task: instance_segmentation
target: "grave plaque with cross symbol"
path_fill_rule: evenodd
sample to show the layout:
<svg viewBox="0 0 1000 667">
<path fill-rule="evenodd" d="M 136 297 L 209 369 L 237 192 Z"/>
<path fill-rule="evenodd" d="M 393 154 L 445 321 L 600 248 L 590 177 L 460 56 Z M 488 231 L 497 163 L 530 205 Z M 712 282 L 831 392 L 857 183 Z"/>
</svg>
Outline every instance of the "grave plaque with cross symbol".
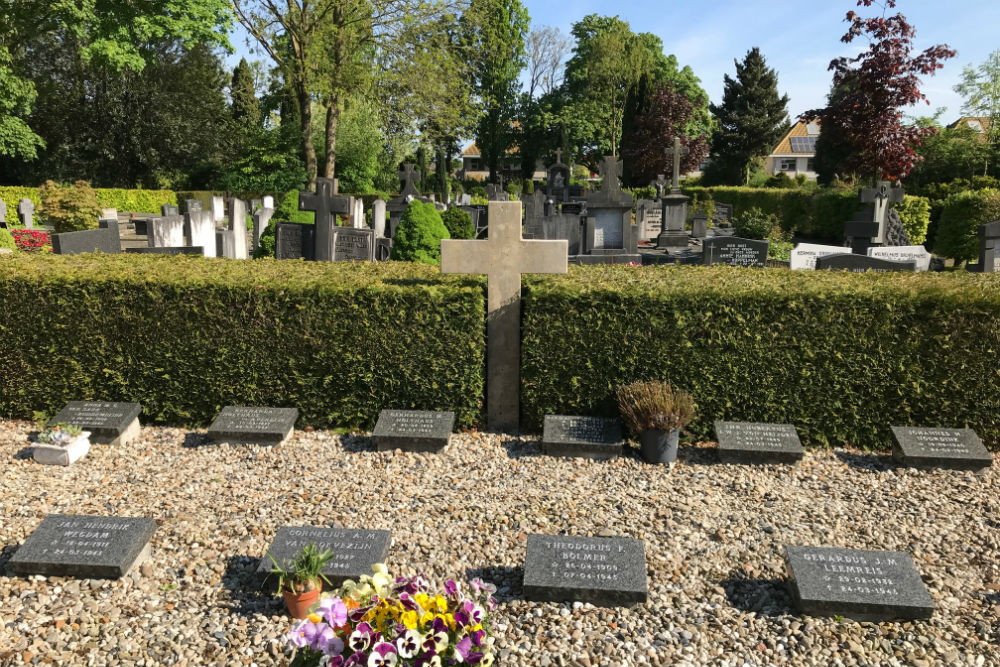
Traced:
<svg viewBox="0 0 1000 667">
<path fill-rule="evenodd" d="M 353 207 L 353 197 L 343 196 L 336 196 L 336 179 L 316 178 L 316 193 L 299 193 L 299 210 L 315 212 L 315 261 L 333 261 L 334 257 L 333 246 L 333 228 L 336 224 L 336 215 L 350 215 Z"/>
<path fill-rule="evenodd" d="M 493 429 L 517 429 L 519 422 L 519 388 L 521 297 L 521 273 L 566 273 L 568 268 L 568 240 L 535 241 L 522 239 L 521 230 L 521 202 L 491 202 L 489 206 L 489 231 L 487 240 L 441 240 L 442 274 L 486 274 L 488 278 L 487 329 L 487 409 L 489 426 Z"/>
<path fill-rule="evenodd" d="M 891 187 L 890 181 L 881 181 L 876 188 L 866 188 L 861 191 L 861 202 L 875 205 L 873 222 L 878 223 L 878 233 L 871 241 L 876 244 L 885 244 L 886 238 L 888 215 L 891 204 L 903 202 L 904 192 L 901 187 Z"/>
</svg>

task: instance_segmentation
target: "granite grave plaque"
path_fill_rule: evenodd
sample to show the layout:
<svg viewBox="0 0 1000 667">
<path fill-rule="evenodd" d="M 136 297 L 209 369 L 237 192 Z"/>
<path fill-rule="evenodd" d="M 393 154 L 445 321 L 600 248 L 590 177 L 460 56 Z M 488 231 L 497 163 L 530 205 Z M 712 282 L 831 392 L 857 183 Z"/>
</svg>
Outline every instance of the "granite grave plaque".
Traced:
<svg viewBox="0 0 1000 667">
<path fill-rule="evenodd" d="M 904 465 L 922 468 L 945 468 L 977 471 L 990 467 L 993 462 L 992 456 L 973 429 L 962 429 L 892 426 L 894 436 L 893 457 Z"/>
<path fill-rule="evenodd" d="M 896 261 L 900 261 L 904 262 L 911 261 L 915 262 L 915 271 L 929 271 L 932 256 L 923 245 L 918 246 L 893 246 L 869 247 L 867 251 L 869 256 Z"/>
<path fill-rule="evenodd" d="M 116 221 L 109 221 L 109 226 L 104 226 L 97 229 L 52 234 L 51 239 L 54 254 L 65 255 L 70 255 L 99 252 L 107 254 L 117 254 L 122 253 L 118 225 Z"/>
<path fill-rule="evenodd" d="M 793 463 L 803 459 L 804 452 L 795 427 L 790 424 L 755 423 L 716 421 L 715 426 L 720 461 L 728 463 Z"/>
<path fill-rule="evenodd" d="M 169 255 L 193 255 L 200 256 L 204 255 L 204 248 L 201 246 L 185 246 L 181 247 L 144 247 L 126 248 L 124 252 L 127 254 L 146 254 Z"/>
<path fill-rule="evenodd" d="M 723 264 L 732 266 L 755 267 L 766 267 L 769 246 L 769 242 L 765 240 L 755 240 L 736 237 L 713 237 L 703 240 L 703 260 L 705 265 Z"/>
<path fill-rule="evenodd" d="M 278 445 L 286 441 L 293 431 L 298 415 L 298 408 L 226 406 L 208 429 L 207 436 L 214 442 L 245 443 L 255 444 Z"/>
<path fill-rule="evenodd" d="M 391 534 L 389 530 L 362 530 L 325 527 L 297 527 L 285 526 L 280 529 L 258 565 L 257 573 L 262 576 L 267 574 L 275 567 L 271 557 L 286 568 L 303 548 L 310 544 L 315 544 L 319 550 L 331 550 L 335 554 L 322 571 L 334 586 L 338 586 L 348 579 L 358 581 L 361 575 L 372 575 L 371 566 L 384 560 L 389 547 Z"/>
<path fill-rule="evenodd" d="M 544 453 L 553 456 L 582 457 L 600 459 L 620 456 L 623 451 L 622 425 L 619 419 L 598 417 L 547 415 L 544 420 L 542 447 Z"/>
<path fill-rule="evenodd" d="M 142 410 L 141 405 L 137 403 L 86 401 L 71 401 L 49 423 L 66 423 L 91 432 L 90 441 L 97 443 L 105 443 L 113 446 L 126 444 L 138 435 L 140 429 L 139 416 Z"/>
<path fill-rule="evenodd" d="M 333 261 L 375 261 L 375 232 L 371 229 L 366 229 L 335 227 L 331 232 L 331 240 L 333 247 L 331 254 Z"/>
<path fill-rule="evenodd" d="M 790 255 L 790 269 L 795 270 L 812 270 L 816 269 L 816 262 L 819 257 L 835 254 L 842 254 L 848 252 L 848 249 L 842 246 L 836 246 L 801 243 L 794 247 Z"/>
<path fill-rule="evenodd" d="M 275 230 L 275 253 L 276 259 L 304 259 L 310 261 L 315 260 L 315 225 L 298 223 L 277 223 Z"/>
<path fill-rule="evenodd" d="M 905 261 L 896 261 L 850 253 L 843 253 L 816 257 L 816 270 L 845 270 L 852 273 L 877 272 L 892 272 L 915 271 L 916 264 L 915 260 Z"/>
<path fill-rule="evenodd" d="M 438 452 L 447 445 L 454 426 L 455 412 L 436 411 L 382 410 L 372 435 L 376 446 L 379 451 L 400 449 L 404 451 L 425 452 Z"/>
<path fill-rule="evenodd" d="M 124 576 L 136 565 L 146 560 L 149 554 L 149 543 L 156 526 L 156 520 L 149 518 L 110 517 L 75 515 L 48 515 L 18 549 L 10 561 L 10 568 L 15 574 L 115 579 Z"/>
<path fill-rule="evenodd" d="M 786 559 L 792 596 L 802 613 L 815 616 L 843 616 L 859 621 L 881 621 L 897 619 L 926 619 L 931 617 L 934 607 L 929 593 L 909 555 L 903 552 L 856 550 L 852 549 L 786 546 Z"/>
<path fill-rule="evenodd" d="M 640 540 L 625 538 L 595 538 L 536 534 L 527 536 L 527 549 L 524 569 L 523 592 L 526 599 L 541 601 L 580 601 L 602 606 L 623 606 L 647 602 L 648 594 L 644 543 Z"/>
</svg>

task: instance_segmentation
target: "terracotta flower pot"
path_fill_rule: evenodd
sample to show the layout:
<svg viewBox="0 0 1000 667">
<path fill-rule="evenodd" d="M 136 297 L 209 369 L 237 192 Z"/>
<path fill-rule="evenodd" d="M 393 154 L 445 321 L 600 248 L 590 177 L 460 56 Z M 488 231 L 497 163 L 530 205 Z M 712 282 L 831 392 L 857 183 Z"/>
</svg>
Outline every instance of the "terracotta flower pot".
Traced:
<svg viewBox="0 0 1000 667">
<path fill-rule="evenodd" d="M 322 590 L 322 580 L 316 580 L 316 589 L 300 593 L 291 592 L 287 590 L 283 592 L 284 598 L 289 612 L 292 617 L 299 620 L 306 618 L 308 615 L 310 607 L 318 601 Z"/>
</svg>

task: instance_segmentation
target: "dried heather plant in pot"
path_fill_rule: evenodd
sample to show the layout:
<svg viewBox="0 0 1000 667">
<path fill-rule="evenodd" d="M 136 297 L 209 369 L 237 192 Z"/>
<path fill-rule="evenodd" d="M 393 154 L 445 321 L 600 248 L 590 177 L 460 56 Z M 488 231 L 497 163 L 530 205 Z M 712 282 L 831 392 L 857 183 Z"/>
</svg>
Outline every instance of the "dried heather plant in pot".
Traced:
<svg viewBox="0 0 1000 667">
<path fill-rule="evenodd" d="M 626 425 L 640 439 L 640 450 L 644 459 L 652 463 L 670 463 L 676 459 L 680 431 L 694 418 L 696 407 L 693 398 L 688 392 L 674 388 L 671 384 L 651 379 L 620 386 L 617 391 L 619 408 Z"/>
</svg>

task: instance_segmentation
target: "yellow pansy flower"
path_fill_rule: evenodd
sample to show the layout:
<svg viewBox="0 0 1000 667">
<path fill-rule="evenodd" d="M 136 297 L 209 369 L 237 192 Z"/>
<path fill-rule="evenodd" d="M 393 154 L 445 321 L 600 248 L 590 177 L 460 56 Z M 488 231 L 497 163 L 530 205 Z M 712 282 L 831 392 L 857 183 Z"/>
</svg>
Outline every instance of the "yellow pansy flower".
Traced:
<svg viewBox="0 0 1000 667">
<path fill-rule="evenodd" d="M 448 609 L 447 599 L 441 595 L 437 595 L 434 599 L 435 606 L 440 613 L 446 613 Z"/>
<path fill-rule="evenodd" d="M 407 611 L 400 615 L 399 620 L 407 629 L 415 630 L 418 626 L 418 619 L 416 611 Z"/>
<path fill-rule="evenodd" d="M 425 593 L 416 593 L 413 597 L 416 602 L 425 610 L 429 609 L 430 605 L 430 600 L 429 596 Z"/>
</svg>

